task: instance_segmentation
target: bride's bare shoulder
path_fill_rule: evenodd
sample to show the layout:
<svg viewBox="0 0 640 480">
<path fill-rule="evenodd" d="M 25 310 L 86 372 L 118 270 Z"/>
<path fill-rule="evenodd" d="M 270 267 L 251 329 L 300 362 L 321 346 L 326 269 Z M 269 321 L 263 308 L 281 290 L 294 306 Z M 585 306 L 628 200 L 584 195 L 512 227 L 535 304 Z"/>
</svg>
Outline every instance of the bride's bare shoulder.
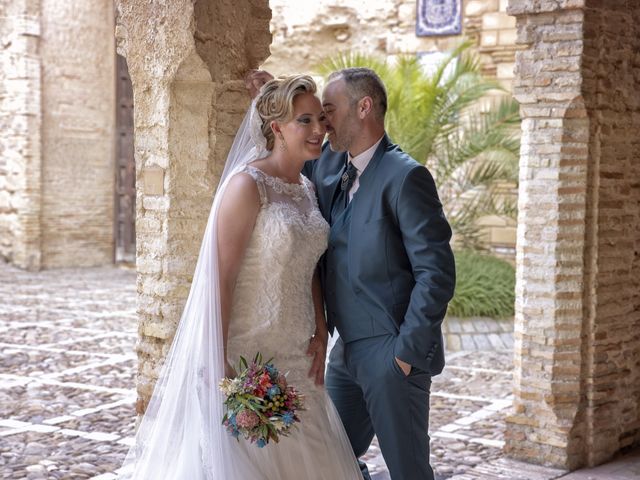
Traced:
<svg viewBox="0 0 640 480">
<path fill-rule="evenodd" d="M 258 180 L 253 173 L 247 170 L 244 170 L 233 175 L 230 179 L 225 189 L 222 202 L 223 204 L 232 202 L 236 207 L 250 203 L 260 204 L 260 195 L 257 182 Z"/>
</svg>

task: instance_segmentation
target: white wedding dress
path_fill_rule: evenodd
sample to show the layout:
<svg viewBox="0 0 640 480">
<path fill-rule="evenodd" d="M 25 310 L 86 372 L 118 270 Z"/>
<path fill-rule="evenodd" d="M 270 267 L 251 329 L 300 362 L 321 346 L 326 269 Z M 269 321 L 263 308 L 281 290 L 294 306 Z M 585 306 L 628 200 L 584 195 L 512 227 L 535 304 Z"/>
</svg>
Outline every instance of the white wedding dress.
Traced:
<svg viewBox="0 0 640 480">
<path fill-rule="evenodd" d="M 268 175 L 248 164 L 242 172 L 251 175 L 257 184 L 262 205 L 239 273 L 234 295 L 227 348 L 229 361 L 236 365 L 240 355 L 250 360 L 259 351 L 265 360 L 273 357 L 275 366 L 282 372 L 287 372 L 287 380 L 305 396 L 305 409 L 292 435 L 261 449 L 242 440 L 237 449 L 245 457 L 238 460 L 238 465 L 252 466 L 252 471 L 247 473 L 246 479 L 293 480 L 356 480 L 362 478 L 340 419 L 323 387 L 317 387 L 308 375 L 312 359 L 305 353 L 315 329 L 314 307 L 311 292 L 312 277 L 319 258 L 326 249 L 329 227 L 317 207 L 312 183 L 301 174 L 301 184 L 292 184 Z"/>
<path fill-rule="evenodd" d="M 326 392 L 307 376 L 312 360 L 306 354 L 309 340 L 316 327 L 312 294 L 312 277 L 318 260 L 327 246 L 329 228 L 318 209 L 312 183 L 301 175 L 299 184 L 290 184 L 265 174 L 250 163 L 268 154 L 254 102 L 241 125 L 228 157 L 209 217 L 191 287 L 180 321 L 148 406 L 137 431 L 135 442 L 118 472 L 119 478 L 135 480 L 360 480 L 362 476 L 340 419 Z M 227 349 L 229 361 L 236 364 L 241 355 L 250 361 L 259 351 L 265 360 L 273 357 L 274 364 L 305 397 L 305 408 L 292 434 L 261 449 L 241 439 L 238 443 L 221 425 L 225 400 L 217 385 L 224 375 L 224 358 L 217 248 L 217 222 L 219 205 L 230 179 L 237 174 L 250 175 L 256 182 L 260 195 L 261 206 L 236 284 L 229 327 Z"/>
</svg>

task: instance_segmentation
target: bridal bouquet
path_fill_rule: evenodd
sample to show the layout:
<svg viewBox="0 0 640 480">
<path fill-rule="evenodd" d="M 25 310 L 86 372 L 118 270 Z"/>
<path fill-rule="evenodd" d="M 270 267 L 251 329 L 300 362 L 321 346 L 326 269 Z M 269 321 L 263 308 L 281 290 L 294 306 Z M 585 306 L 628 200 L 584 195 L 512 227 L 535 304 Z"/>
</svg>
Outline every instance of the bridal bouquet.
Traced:
<svg viewBox="0 0 640 480">
<path fill-rule="evenodd" d="M 280 436 L 287 436 L 296 422 L 300 421 L 296 413 L 304 408 L 304 397 L 297 392 L 295 388 L 287 384 L 285 376 L 281 374 L 270 361 L 264 362 L 259 352 L 250 364 L 241 356 L 237 378 L 223 378 L 219 386 L 226 398 L 224 402 L 227 410 L 221 422 L 230 434 L 238 440 L 240 435 L 262 449 L 271 440 L 278 443 Z"/>
</svg>

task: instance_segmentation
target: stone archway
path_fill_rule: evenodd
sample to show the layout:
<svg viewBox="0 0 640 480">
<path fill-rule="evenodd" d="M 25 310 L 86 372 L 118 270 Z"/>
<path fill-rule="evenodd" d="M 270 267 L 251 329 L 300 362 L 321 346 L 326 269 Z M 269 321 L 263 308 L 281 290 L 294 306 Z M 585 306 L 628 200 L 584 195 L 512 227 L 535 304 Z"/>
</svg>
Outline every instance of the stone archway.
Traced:
<svg viewBox="0 0 640 480">
<path fill-rule="evenodd" d="M 507 420 L 506 453 L 517 458 L 572 470 L 582 466 L 601 464 L 623 449 L 640 444 L 640 255 L 640 152 L 637 132 L 640 125 L 640 102 L 636 93 L 640 90 L 640 4 L 630 1 L 564 0 L 511 0 L 508 12 L 517 17 L 518 41 L 528 47 L 518 54 L 514 93 L 521 106 L 523 121 L 519 208 L 515 342 L 515 410 Z"/>
<path fill-rule="evenodd" d="M 214 190 L 236 130 L 249 103 L 243 80 L 244 74 L 267 57 L 271 37 L 269 30 L 270 11 L 267 0 L 256 0 L 196 2 L 183 0 L 169 2 L 132 0 L 119 0 L 116 33 L 119 53 L 126 57 L 132 81 L 136 107 L 134 120 L 137 197 L 136 213 L 138 308 L 140 320 L 138 350 L 139 361 L 138 412 L 143 412 L 149 399 L 163 359 L 171 343 L 189 288 Z"/>
</svg>

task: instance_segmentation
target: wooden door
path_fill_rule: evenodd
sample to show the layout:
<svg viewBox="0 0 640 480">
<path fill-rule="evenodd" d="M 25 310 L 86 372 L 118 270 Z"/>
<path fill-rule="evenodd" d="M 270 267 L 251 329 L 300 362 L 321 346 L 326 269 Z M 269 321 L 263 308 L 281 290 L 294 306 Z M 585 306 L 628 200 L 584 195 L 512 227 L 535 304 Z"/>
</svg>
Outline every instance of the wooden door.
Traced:
<svg viewBox="0 0 640 480">
<path fill-rule="evenodd" d="M 133 91 L 125 58 L 116 54 L 117 59 L 116 108 L 116 156 L 115 189 L 115 262 L 135 262 L 135 201 L 136 197 L 135 180 L 133 107 Z"/>
</svg>

